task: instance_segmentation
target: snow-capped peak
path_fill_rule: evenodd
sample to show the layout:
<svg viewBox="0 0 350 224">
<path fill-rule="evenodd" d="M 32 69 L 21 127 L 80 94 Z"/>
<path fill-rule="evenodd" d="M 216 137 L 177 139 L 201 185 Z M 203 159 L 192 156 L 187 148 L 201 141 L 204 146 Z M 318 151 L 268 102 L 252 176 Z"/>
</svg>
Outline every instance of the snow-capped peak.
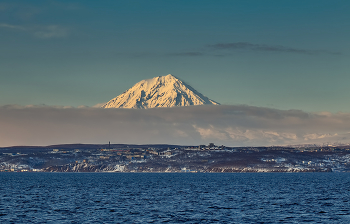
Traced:
<svg viewBox="0 0 350 224">
<path fill-rule="evenodd" d="M 170 74 L 164 76 L 160 76 L 149 79 L 143 80 L 137 83 L 131 88 L 125 92 L 103 105 L 102 108 L 143 108 L 166 107 L 186 106 L 195 105 L 199 105 L 208 104 L 217 105 L 220 104 L 206 97 L 185 83 L 174 76 Z"/>
</svg>

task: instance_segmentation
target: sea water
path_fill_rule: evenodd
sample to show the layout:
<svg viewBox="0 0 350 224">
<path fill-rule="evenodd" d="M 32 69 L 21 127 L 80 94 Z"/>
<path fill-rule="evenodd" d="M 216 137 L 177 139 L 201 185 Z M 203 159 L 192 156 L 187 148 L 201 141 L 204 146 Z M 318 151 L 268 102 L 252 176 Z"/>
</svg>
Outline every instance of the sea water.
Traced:
<svg viewBox="0 0 350 224">
<path fill-rule="evenodd" d="M 350 223 L 350 174 L 346 173 L 0 173 L 0 223 Z"/>
</svg>

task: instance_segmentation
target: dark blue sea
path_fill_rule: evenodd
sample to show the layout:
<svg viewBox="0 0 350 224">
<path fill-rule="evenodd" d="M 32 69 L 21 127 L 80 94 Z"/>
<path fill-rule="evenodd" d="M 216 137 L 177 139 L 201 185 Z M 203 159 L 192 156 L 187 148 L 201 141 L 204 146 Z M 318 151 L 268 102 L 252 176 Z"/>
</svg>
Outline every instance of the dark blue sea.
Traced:
<svg viewBox="0 0 350 224">
<path fill-rule="evenodd" d="M 346 173 L 218 173 L 116 173 L 0 173 L 0 223 L 350 223 L 350 174 Z"/>
</svg>

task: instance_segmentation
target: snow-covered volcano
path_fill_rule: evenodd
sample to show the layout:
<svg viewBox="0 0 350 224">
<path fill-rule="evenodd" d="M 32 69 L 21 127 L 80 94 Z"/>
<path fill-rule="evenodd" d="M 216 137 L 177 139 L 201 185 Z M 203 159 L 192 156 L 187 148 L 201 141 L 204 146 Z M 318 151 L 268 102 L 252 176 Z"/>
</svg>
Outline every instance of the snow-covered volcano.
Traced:
<svg viewBox="0 0 350 224">
<path fill-rule="evenodd" d="M 203 95 L 182 81 L 170 74 L 166 76 L 153 77 L 155 78 L 140 81 L 131 88 L 115 98 L 111 100 L 102 106 L 102 108 L 144 108 L 167 107 L 172 107 L 196 105 L 202 105 L 207 104 L 216 105 L 220 104 L 216 102 Z"/>
</svg>

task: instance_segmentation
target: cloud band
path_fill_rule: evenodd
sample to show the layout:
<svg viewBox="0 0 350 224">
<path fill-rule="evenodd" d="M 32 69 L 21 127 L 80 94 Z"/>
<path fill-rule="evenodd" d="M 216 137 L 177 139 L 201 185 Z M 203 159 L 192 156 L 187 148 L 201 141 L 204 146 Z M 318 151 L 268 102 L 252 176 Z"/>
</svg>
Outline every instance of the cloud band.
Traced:
<svg viewBox="0 0 350 224">
<path fill-rule="evenodd" d="M 280 110 L 268 108 L 256 107 L 242 105 L 230 106 L 220 105 L 222 106 L 198 106 L 174 108 L 159 108 L 143 110 L 131 109 L 68 108 L 50 107 L 24 107 L 8 106 L 0 107 L 0 140 L 1 146 L 21 145 L 42 145 L 68 143 L 104 143 L 110 141 L 114 143 L 146 144 L 151 143 L 163 143 L 189 145 L 205 144 L 212 142 L 229 146 L 246 146 L 279 145 L 307 143 L 319 143 L 340 141 L 347 142 L 350 136 L 350 114 L 308 113 L 297 110 Z"/>
</svg>

